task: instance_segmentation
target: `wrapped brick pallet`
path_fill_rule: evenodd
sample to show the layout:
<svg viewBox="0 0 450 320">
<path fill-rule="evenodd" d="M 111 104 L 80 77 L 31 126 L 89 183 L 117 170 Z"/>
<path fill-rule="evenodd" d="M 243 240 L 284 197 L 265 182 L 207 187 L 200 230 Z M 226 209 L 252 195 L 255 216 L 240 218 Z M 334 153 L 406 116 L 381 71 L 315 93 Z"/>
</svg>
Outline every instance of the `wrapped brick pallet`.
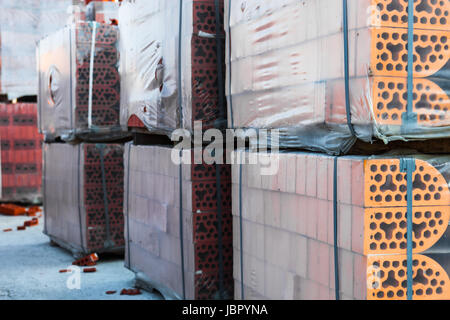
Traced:
<svg viewBox="0 0 450 320">
<path fill-rule="evenodd" d="M 121 131 L 119 120 L 120 106 L 120 79 L 118 71 L 118 31 L 116 26 L 91 22 L 80 22 L 66 27 L 41 40 L 37 48 L 39 75 L 39 124 L 41 132 L 46 136 L 47 142 L 59 137 L 65 140 L 72 140 L 76 138 L 93 141 L 114 141 L 128 135 Z"/>
<path fill-rule="evenodd" d="M 172 162 L 172 148 L 160 146 L 136 146 L 129 143 L 125 152 L 125 164 L 126 168 L 125 181 L 126 256 L 125 260 L 126 266 L 137 274 L 137 279 L 157 289 L 167 297 L 193 299 L 229 299 L 233 297 L 233 280 L 232 271 L 233 267 L 231 213 L 231 177 L 230 166 L 222 165 L 177 165 Z M 192 151 L 184 151 L 184 156 L 191 160 Z"/>
<path fill-rule="evenodd" d="M 414 24 L 408 23 L 408 0 L 331 0 L 301 1 L 239 0 L 226 2 L 227 40 L 227 83 L 229 127 L 248 129 L 279 129 L 281 133 L 280 142 L 283 147 L 299 147 L 332 154 L 347 153 L 357 138 L 367 142 L 377 139 L 387 142 L 397 140 L 419 140 L 449 137 L 450 117 L 450 51 L 449 47 L 450 27 L 449 19 L 450 1 L 414 1 Z M 412 53 L 408 48 L 408 27 L 412 27 L 414 40 Z M 408 100 L 408 92 L 412 93 L 412 99 Z M 408 76 L 412 76 L 411 84 L 408 83 Z M 413 62 L 408 66 L 410 56 Z"/>
<path fill-rule="evenodd" d="M 224 34 L 223 27 L 223 0 L 218 1 L 218 7 L 215 0 L 190 0 L 186 1 L 170 0 L 144 0 L 130 1 L 123 1 L 119 11 L 119 25 L 121 41 L 120 49 L 121 57 L 120 65 L 121 83 L 121 125 L 126 128 L 136 128 L 140 131 L 169 135 L 175 130 L 181 128 L 193 133 L 194 121 L 201 121 L 204 128 L 225 127 L 226 116 L 223 81 L 225 67 L 223 63 Z"/>
<path fill-rule="evenodd" d="M 408 280 L 412 283 L 413 300 L 431 300 L 450 299 L 450 232 L 449 228 L 450 216 L 450 156 L 437 157 L 416 155 L 387 155 L 376 157 L 351 156 L 339 158 L 309 153 L 280 153 L 278 171 L 275 175 L 261 175 L 263 165 L 233 165 L 233 221 L 235 297 L 249 299 L 336 299 L 335 284 L 339 284 L 339 298 L 344 299 L 373 300 L 386 299 L 407 300 Z M 415 168 L 412 172 L 411 186 L 412 194 L 412 277 L 408 279 L 407 270 L 407 191 L 407 173 L 402 171 L 404 158 L 414 159 Z M 243 157 L 256 154 L 245 152 Z M 338 282 L 335 277 L 336 267 L 338 271 Z M 338 259 L 335 265 L 335 251 Z"/>
<path fill-rule="evenodd" d="M 54 143 L 56 144 L 44 144 L 44 187 L 45 233 L 57 244 L 71 251 L 77 255 L 106 252 L 123 252 L 124 244 L 123 193 L 124 166 L 123 161 L 123 144 L 84 144 L 75 145 Z"/>
<path fill-rule="evenodd" d="M 37 109 L 36 104 L 20 104 L 0 104 L 0 130 L 1 152 L 1 187 L 0 200 L 10 202 L 38 203 L 42 201 L 42 136 L 38 133 L 37 122 Z"/>
</svg>

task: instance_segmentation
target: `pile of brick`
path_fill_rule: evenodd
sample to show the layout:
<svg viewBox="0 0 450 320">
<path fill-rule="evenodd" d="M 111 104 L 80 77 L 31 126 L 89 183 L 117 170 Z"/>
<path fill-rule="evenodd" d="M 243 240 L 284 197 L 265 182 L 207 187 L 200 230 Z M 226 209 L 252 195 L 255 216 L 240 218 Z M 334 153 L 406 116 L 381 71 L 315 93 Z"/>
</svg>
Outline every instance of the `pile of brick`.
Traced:
<svg viewBox="0 0 450 320">
<path fill-rule="evenodd" d="M 119 120 L 120 106 L 120 79 L 118 71 L 118 30 L 116 26 L 94 22 L 77 22 L 41 40 L 38 47 L 39 61 L 40 90 L 39 101 L 40 129 L 48 142 L 60 137 L 64 140 L 72 140 L 78 138 L 94 141 L 111 141 L 119 139 L 128 134 L 121 131 Z M 71 50 L 75 50 L 75 54 L 70 54 Z M 73 80 L 69 81 L 73 75 Z M 73 108 L 65 107 L 69 105 Z"/>
<path fill-rule="evenodd" d="M 413 61 L 411 68 L 413 79 L 411 91 L 413 95 L 411 110 L 408 110 L 408 1 L 372 0 L 322 0 L 303 3 L 289 0 L 276 4 L 262 0 L 253 2 L 241 1 L 231 3 L 229 9 L 230 19 L 229 29 L 230 45 L 229 76 L 231 80 L 229 92 L 231 123 L 237 128 L 281 129 L 281 144 L 290 147 L 301 147 L 311 150 L 332 153 L 346 152 L 356 140 L 347 125 L 348 120 L 354 127 L 356 137 L 368 143 L 376 138 L 386 141 L 412 139 L 448 138 L 450 125 L 449 72 L 450 49 L 448 43 L 450 35 L 449 13 L 450 7 L 448 1 L 414 2 Z M 346 48 L 348 52 L 349 109 L 346 100 Z M 347 3 L 348 33 L 345 29 L 343 3 Z M 344 36 L 348 36 L 347 46 Z"/>
<path fill-rule="evenodd" d="M 87 144 L 83 143 L 78 145 L 62 144 L 44 144 L 44 185 L 45 233 L 57 244 L 77 254 L 83 254 L 107 252 L 122 252 L 124 247 L 123 190 L 124 167 L 123 162 L 123 144 Z"/>
<path fill-rule="evenodd" d="M 337 225 L 338 275 L 341 299 L 406 299 L 406 270 L 407 192 L 406 173 L 401 171 L 401 157 L 360 157 L 351 156 L 339 158 L 335 167 L 335 157 L 308 153 L 284 153 L 273 163 L 279 163 L 276 175 L 262 175 L 264 165 L 233 165 L 233 208 L 235 279 L 236 298 L 242 297 L 240 267 L 243 266 L 244 299 L 335 299 L 334 225 Z M 413 235 L 413 283 L 414 299 L 450 299 L 450 288 L 448 254 L 448 227 L 450 220 L 450 193 L 448 182 L 450 157 L 416 157 L 416 169 L 413 176 L 414 218 Z M 337 222 L 333 219 L 336 198 Z M 338 183 L 334 184 L 335 169 Z M 243 251 L 239 251 L 242 239 Z"/>
<path fill-rule="evenodd" d="M 226 119 L 224 101 L 220 99 L 224 89 L 219 78 L 220 72 L 218 46 L 224 47 L 223 29 L 223 1 L 204 0 L 184 1 L 181 8 L 178 3 L 159 0 L 153 0 L 151 5 L 146 1 L 124 2 L 119 11 L 119 27 L 121 31 L 121 79 L 122 83 L 121 124 L 136 133 L 137 139 L 126 150 L 126 199 L 125 212 L 127 221 L 126 236 L 126 266 L 137 274 L 137 280 L 143 280 L 145 287 L 154 287 L 169 296 L 190 299 L 229 299 L 233 297 L 231 203 L 231 167 L 227 165 L 207 165 L 203 160 L 196 164 L 190 151 L 185 152 L 188 162 L 180 166 L 173 163 L 179 157 L 179 150 L 173 148 L 173 143 L 165 142 L 166 146 L 158 146 L 157 141 L 162 139 L 158 134 L 170 136 L 176 129 L 185 129 L 192 134 L 196 121 L 200 121 L 204 129 L 223 126 Z M 177 23 L 167 28 L 167 21 L 178 21 L 182 12 L 181 27 Z"/>
<path fill-rule="evenodd" d="M 40 128 L 45 136 L 44 153 L 44 186 L 45 232 L 53 242 L 79 256 L 92 253 L 115 252 L 123 252 L 124 245 L 123 192 L 124 185 L 123 140 L 128 137 L 128 133 L 121 130 L 119 122 L 120 104 L 120 79 L 118 71 L 118 30 L 117 26 L 96 21 L 77 21 L 41 40 L 38 47 L 40 86 L 39 104 Z"/>
<path fill-rule="evenodd" d="M 126 149 L 125 157 L 127 170 L 126 177 L 126 193 L 125 213 L 127 224 L 127 235 L 126 266 L 135 272 L 143 272 L 152 282 L 153 286 L 161 290 L 170 290 L 178 296 L 188 299 L 228 299 L 233 297 L 233 265 L 231 211 L 231 177 L 230 166 L 223 165 L 189 164 L 176 165 L 171 160 L 173 149 L 166 147 L 129 145 Z M 193 160 L 193 151 L 184 151 L 185 157 Z M 215 171 L 220 170 L 220 187 Z M 180 243 L 180 226 L 183 231 L 183 239 Z M 183 217 L 180 222 L 180 204 Z M 220 199 L 217 193 L 220 189 Z M 183 295 L 183 285 L 186 291 Z"/>
<path fill-rule="evenodd" d="M 42 200 L 42 194 L 41 190 L 42 182 L 42 135 L 39 134 L 37 127 L 37 109 L 36 104 L 22 103 L 15 104 L 0 104 L 0 127 L 1 149 L 1 187 L 0 200 L 4 202 L 14 202 L 37 203 Z"/>
</svg>

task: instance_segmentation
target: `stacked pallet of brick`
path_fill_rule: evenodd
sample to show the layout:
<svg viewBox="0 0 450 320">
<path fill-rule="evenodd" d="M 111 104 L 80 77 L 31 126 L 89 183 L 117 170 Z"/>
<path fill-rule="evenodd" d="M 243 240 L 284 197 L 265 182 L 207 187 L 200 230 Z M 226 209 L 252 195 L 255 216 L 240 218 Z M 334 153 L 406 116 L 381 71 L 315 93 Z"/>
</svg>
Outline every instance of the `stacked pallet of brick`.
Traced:
<svg viewBox="0 0 450 320">
<path fill-rule="evenodd" d="M 39 127 L 45 138 L 44 151 L 44 188 L 45 232 L 53 242 L 79 255 L 95 252 L 123 252 L 124 247 L 123 192 L 123 142 L 128 136 L 128 132 L 122 132 L 119 122 L 120 102 L 120 79 L 118 71 L 119 56 L 118 49 L 118 30 L 116 26 L 95 21 L 87 22 L 77 21 L 41 40 L 38 46 L 39 90 L 38 105 Z"/>
<path fill-rule="evenodd" d="M 449 136 L 450 114 L 449 86 L 450 82 L 449 71 L 450 50 L 448 44 L 450 33 L 449 21 L 450 1 L 414 1 L 413 48 L 413 64 L 410 69 L 413 77 L 412 108 L 408 109 L 408 0 L 393 1 L 387 0 L 325 0 L 301 2 L 289 0 L 275 2 L 266 0 L 256 1 L 239 0 L 227 3 L 228 69 L 229 125 L 238 128 L 281 129 L 281 144 L 286 147 L 300 147 L 328 153 L 347 152 L 356 140 L 347 123 L 354 127 L 356 138 L 368 142 L 376 138 L 386 141 L 401 140 L 430 139 Z M 348 75 L 349 93 L 346 97 L 346 52 L 348 48 Z M 348 33 L 345 28 L 343 3 L 347 3 Z M 344 40 L 348 35 L 348 47 Z"/>
<path fill-rule="evenodd" d="M 123 252 L 124 244 L 123 193 L 124 180 L 123 149 L 123 144 L 81 144 L 75 145 L 54 143 L 44 145 L 44 184 L 43 188 L 45 217 L 45 232 L 53 242 L 71 251 L 76 255 L 106 252 Z"/>
<path fill-rule="evenodd" d="M 214 0 L 195 0 L 183 1 L 182 8 L 177 0 L 165 1 L 153 0 L 154 6 L 145 1 L 123 2 L 119 12 L 119 23 L 121 38 L 121 79 L 122 83 L 121 108 L 121 123 L 123 127 L 142 129 L 146 132 L 171 135 L 173 131 L 180 128 L 193 132 L 195 121 L 201 121 L 204 129 L 223 125 L 226 116 L 225 106 L 221 105 L 220 99 L 223 89 L 218 78 L 219 70 L 220 59 L 217 46 L 224 47 L 223 33 L 223 0 L 220 0 L 218 9 Z M 167 26 L 167 21 L 177 21 Z M 220 18 L 216 20 L 216 10 Z"/>
<path fill-rule="evenodd" d="M 224 46 L 223 27 L 223 1 L 201 0 L 178 1 L 174 0 L 123 1 L 119 10 L 121 95 L 121 126 L 135 132 L 137 138 L 127 151 L 126 205 L 125 210 L 127 219 L 126 238 L 126 266 L 137 274 L 137 279 L 159 290 L 168 296 L 189 299 L 230 299 L 233 295 L 231 225 L 231 166 L 218 164 L 219 169 L 202 161 L 195 165 L 189 152 L 188 161 L 181 166 L 175 164 L 179 151 L 171 145 L 166 147 L 156 146 L 157 135 L 180 135 L 186 138 L 197 129 L 202 134 L 199 123 L 203 129 L 224 127 L 226 110 L 220 78 L 220 66 L 224 71 L 224 65 L 219 62 Z M 184 231 L 181 238 L 179 228 Z M 191 149 L 190 142 L 185 149 Z M 143 141 L 146 146 L 138 146 Z"/>
<path fill-rule="evenodd" d="M 233 297 L 233 269 L 231 213 L 231 176 L 230 167 L 225 165 L 189 164 L 176 165 L 171 158 L 177 158 L 178 152 L 169 147 L 157 146 L 136 146 L 130 144 L 126 149 L 125 157 L 126 171 L 125 209 L 127 246 L 126 251 L 126 266 L 134 272 L 144 274 L 152 286 L 169 296 L 190 299 L 229 299 Z M 193 152 L 184 150 L 184 157 L 193 160 Z M 181 242 L 180 227 L 184 235 Z"/>
<path fill-rule="evenodd" d="M 78 138 L 95 141 L 114 141 L 128 135 L 121 131 L 119 122 L 120 104 L 120 79 L 118 71 L 118 31 L 116 26 L 94 22 L 80 22 L 66 27 L 41 40 L 38 47 L 38 57 L 40 93 L 38 102 L 40 121 L 40 129 L 48 141 L 60 138 L 67 140 Z"/>
<path fill-rule="evenodd" d="M 267 176 L 267 154 L 256 154 L 259 164 L 233 165 L 232 181 L 235 297 L 249 299 L 335 299 L 335 271 L 337 267 L 340 299 L 391 299 L 406 300 L 407 296 L 407 175 L 401 168 L 401 156 L 390 155 L 375 157 L 351 156 L 339 158 L 335 166 L 335 157 L 309 153 L 281 153 L 272 157 L 272 172 Z M 450 158 L 446 156 L 435 157 L 413 155 L 416 167 L 413 174 L 413 299 L 418 300 L 450 299 L 450 267 L 448 254 L 449 244 L 450 201 L 449 178 Z M 337 224 L 337 239 L 338 265 L 334 259 L 335 250 L 334 231 Z M 334 183 L 335 167 L 338 182 Z M 334 220 L 335 202 L 337 215 Z"/>
<path fill-rule="evenodd" d="M 42 136 L 38 133 L 37 124 L 37 109 L 36 104 L 31 104 L 20 103 L 16 104 L 0 104 L 0 130 L 1 152 L 1 188 L 0 201 L 34 203 L 39 203 L 42 198 L 41 188 L 42 182 Z"/>
</svg>

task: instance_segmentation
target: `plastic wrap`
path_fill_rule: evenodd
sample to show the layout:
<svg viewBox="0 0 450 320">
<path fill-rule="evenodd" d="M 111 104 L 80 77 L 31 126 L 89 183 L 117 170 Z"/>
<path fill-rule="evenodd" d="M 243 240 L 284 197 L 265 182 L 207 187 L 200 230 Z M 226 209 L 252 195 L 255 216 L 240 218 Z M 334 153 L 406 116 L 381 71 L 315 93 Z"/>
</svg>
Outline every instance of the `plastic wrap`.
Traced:
<svg viewBox="0 0 450 320">
<path fill-rule="evenodd" d="M 173 149 L 161 146 L 137 146 L 128 144 L 125 153 L 125 191 L 126 247 L 125 265 L 131 270 L 139 274 L 144 274 L 151 286 L 168 296 L 189 299 L 229 299 L 233 296 L 231 218 L 231 177 L 230 166 L 224 165 L 219 166 L 203 164 L 197 165 L 177 165 L 171 160 Z M 184 156 L 193 160 L 193 151 L 184 150 Z M 184 234 L 181 243 L 180 228 Z"/>
<path fill-rule="evenodd" d="M 45 222 L 44 232 L 57 244 L 78 254 L 83 254 L 107 252 L 122 252 L 124 247 L 123 191 L 124 185 L 123 145 L 119 144 L 44 144 L 44 184 L 43 188 L 44 198 Z"/>
<path fill-rule="evenodd" d="M 221 88 L 218 79 L 218 59 L 217 42 L 223 49 L 223 21 L 219 21 L 219 36 L 216 35 L 216 9 L 214 0 L 194 1 L 182 1 L 182 10 L 180 19 L 180 0 L 155 0 L 147 1 L 139 0 L 137 1 L 123 1 L 119 11 L 119 22 L 121 37 L 121 64 L 120 69 L 122 85 L 121 108 L 121 124 L 125 127 L 142 127 L 153 133 L 169 134 L 176 129 L 181 128 L 193 132 L 193 121 L 202 121 L 204 128 L 216 126 L 225 118 L 226 111 L 220 100 Z M 220 19 L 223 19 L 223 0 L 220 0 Z"/>
<path fill-rule="evenodd" d="M 38 90 L 37 83 L 36 60 L 35 47 L 37 41 L 47 34 L 59 29 L 68 23 L 71 13 L 71 5 L 77 1 L 67 0 L 48 0 L 44 1 L 36 0 L 25 0 L 21 1 L 11 0 L 2 0 L 0 4 L 1 9 L 0 13 L 1 63 L 1 85 L 0 92 L 8 95 L 10 99 L 28 95 L 37 95 Z"/>
<path fill-rule="evenodd" d="M 434 3 L 415 1 L 413 84 L 413 107 L 411 111 L 407 111 L 408 23 L 407 0 L 348 0 L 348 35 L 349 117 L 347 117 L 345 86 L 345 54 L 343 0 L 293 1 L 240 0 L 226 1 L 227 41 L 227 83 L 229 126 L 237 128 L 280 129 L 280 142 L 283 147 L 300 147 L 332 153 L 347 152 L 355 140 L 347 121 L 351 122 L 358 139 L 369 142 L 376 138 L 384 141 L 426 139 L 450 136 L 449 63 L 450 51 L 448 47 L 450 1 L 443 1 Z"/>
<path fill-rule="evenodd" d="M 61 137 L 66 140 L 70 140 L 76 137 L 95 140 L 114 140 L 127 134 L 121 131 L 119 120 L 120 106 L 120 80 L 117 68 L 119 55 L 117 48 L 118 36 L 117 27 L 95 22 L 80 22 L 66 27 L 40 41 L 37 51 L 39 58 L 39 82 L 40 92 L 38 101 L 40 130 L 45 134 L 46 138 Z"/>
<path fill-rule="evenodd" d="M 86 7 L 86 21 L 96 21 L 102 23 L 106 23 L 108 24 L 118 20 L 118 16 L 119 2 L 92 1 Z"/>
<path fill-rule="evenodd" d="M 42 136 L 38 133 L 37 122 L 37 108 L 36 104 L 0 104 L 0 128 L 1 160 L 0 164 L 1 170 L 0 201 L 7 202 L 41 203 L 42 199 Z"/>
<path fill-rule="evenodd" d="M 278 169 L 271 175 L 264 175 L 267 155 L 237 151 L 247 164 L 232 166 L 233 222 L 235 299 L 297 299 L 301 300 L 336 299 L 336 285 L 335 270 L 338 270 L 339 299 L 376 300 L 407 300 L 407 214 L 408 210 L 407 193 L 412 191 L 412 260 L 414 300 L 433 300 L 450 299 L 450 266 L 448 253 L 450 248 L 450 156 L 421 155 L 410 151 L 392 153 L 374 157 L 348 156 L 338 158 L 321 154 L 299 152 L 272 154 L 273 167 Z M 408 183 L 408 172 L 402 167 L 407 159 L 412 159 L 414 166 L 410 187 Z M 259 156 L 258 164 L 248 164 L 255 155 Z"/>
</svg>

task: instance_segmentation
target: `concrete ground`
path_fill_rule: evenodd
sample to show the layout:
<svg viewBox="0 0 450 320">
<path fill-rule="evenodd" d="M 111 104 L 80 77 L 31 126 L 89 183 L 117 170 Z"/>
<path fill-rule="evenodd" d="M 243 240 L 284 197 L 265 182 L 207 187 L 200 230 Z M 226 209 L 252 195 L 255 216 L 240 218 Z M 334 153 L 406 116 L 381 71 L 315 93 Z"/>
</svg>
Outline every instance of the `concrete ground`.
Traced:
<svg viewBox="0 0 450 320">
<path fill-rule="evenodd" d="M 156 300 L 161 299 L 161 295 L 144 292 L 138 296 L 120 296 L 120 290 L 133 288 L 134 280 L 134 274 L 124 267 L 124 261 L 120 258 L 109 258 L 98 262 L 96 273 L 86 273 L 80 272 L 78 278 L 76 272 L 72 274 L 68 273 L 58 273 L 62 269 L 68 269 L 74 259 L 70 253 L 58 247 L 50 246 L 48 237 L 43 234 L 43 218 L 41 218 L 39 226 L 27 228 L 24 232 L 15 229 L 31 218 L 25 217 L 8 217 L 0 215 L 0 300 Z M 105 291 L 118 291 L 112 295 L 107 295 Z M 6 232 L 2 230 L 12 228 L 13 232 Z"/>
</svg>

